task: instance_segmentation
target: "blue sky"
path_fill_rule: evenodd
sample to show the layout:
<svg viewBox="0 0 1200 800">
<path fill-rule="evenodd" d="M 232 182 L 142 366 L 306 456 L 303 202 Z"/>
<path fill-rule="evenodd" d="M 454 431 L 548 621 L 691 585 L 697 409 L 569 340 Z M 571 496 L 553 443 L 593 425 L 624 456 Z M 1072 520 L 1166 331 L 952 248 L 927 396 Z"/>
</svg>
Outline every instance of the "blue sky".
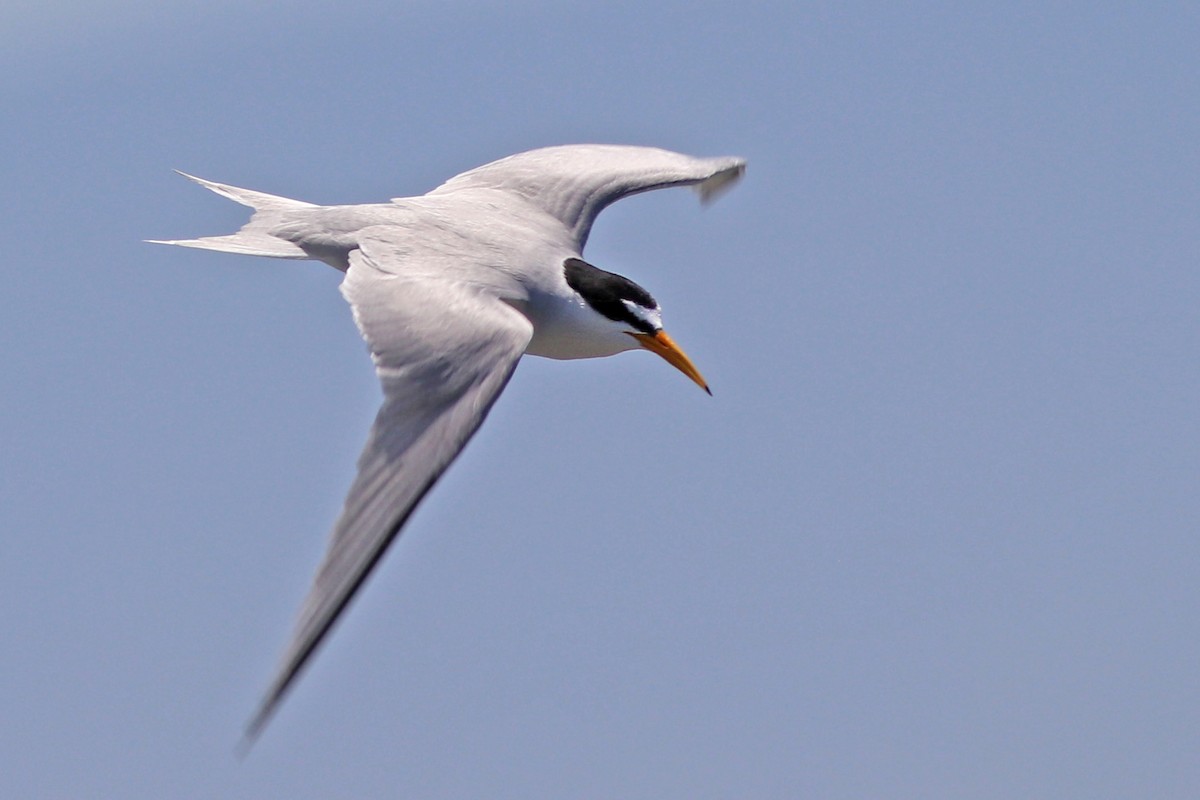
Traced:
<svg viewBox="0 0 1200 800">
<path fill-rule="evenodd" d="M 617 3 L 344 3 L 8 3 L 0 11 L 5 280 L 0 296 L 0 608 L 4 608 L 0 796 L 25 798 L 476 797 L 686 798 L 1183 797 L 1200 792 L 1200 580 L 1200 322 L 1200 55 L 1200 11 L 1115 4 Z M 154 247 L 140 240 L 230 232 L 243 210 L 174 176 L 172 169 L 314 202 L 365 202 L 424 192 L 452 174 L 521 149 L 579 141 L 633 143 L 750 160 L 746 180 L 709 209 L 683 190 L 632 197 L 602 214 L 586 251 L 590 262 L 635 278 L 663 302 L 669 328 L 713 385 L 713 399 L 648 354 L 585 362 L 524 361 L 482 431 L 430 497 L 251 754 L 239 763 L 233 749 L 270 676 L 341 502 L 380 392 L 329 267 Z"/>
</svg>

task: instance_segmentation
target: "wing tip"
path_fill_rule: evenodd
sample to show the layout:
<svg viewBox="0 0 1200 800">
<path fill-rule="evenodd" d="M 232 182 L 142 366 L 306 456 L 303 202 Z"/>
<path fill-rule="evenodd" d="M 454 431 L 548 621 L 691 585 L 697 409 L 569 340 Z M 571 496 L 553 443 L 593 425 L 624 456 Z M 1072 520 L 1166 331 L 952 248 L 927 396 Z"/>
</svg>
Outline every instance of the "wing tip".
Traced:
<svg viewBox="0 0 1200 800">
<path fill-rule="evenodd" d="M 273 708 L 264 708 L 259 710 L 247 723 L 243 730 L 241 738 L 235 748 L 235 754 L 239 760 L 244 760 L 249 754 L 257 742 L 270 719 L 273 714 Z"/>
<path fill-rule="evenodd" d="M 696 185 L 695 188 L 703 205 L 709 205 L 730 189 L 744 176 L 746 169 L 746 160 L 739 157 L 733 157 L 726 160 L 726 164 L 717 170 L 710 176 Z"/>
<path fill-rule="evenodd" d="M 295 673 L 286 674 L 286 679 L 278 680 L 264 697 L 254 714 L 244 726 L 242 736 L 234 751 L 240 760 L 245 758 L 255 745 L 281 705 L 283 699 L 294 681 Z"/>
</svg>

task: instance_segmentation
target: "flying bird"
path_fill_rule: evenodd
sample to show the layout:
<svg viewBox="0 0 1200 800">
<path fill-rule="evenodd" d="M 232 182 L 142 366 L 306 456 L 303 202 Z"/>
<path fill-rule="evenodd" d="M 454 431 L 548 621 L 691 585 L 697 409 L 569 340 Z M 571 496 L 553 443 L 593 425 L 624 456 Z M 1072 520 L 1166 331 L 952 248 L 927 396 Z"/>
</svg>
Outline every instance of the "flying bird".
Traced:
<svg viewBox="0 0 1200 800">
<path fill-rule="evenodd" d="M 738 157 L 696 158 L 656 148 L 607 145 L 573 145 L 544 148 L 513 155 L 457 175 L 426 194 L 374 204 L 321 206 L 181 174 L 209 190 L 253 209 L 249 223 L 231 235 L 154 242 L 274 258 L 319 260 L 346 274 L 340 288 L 369 347 L 384 395 L 342 510 L 275 677 L 247 728 L 247 742 L 258 736 L 317 649 L 418 504 L 478 428 L 524 354 L 563 359 L 605 357 L 636 348 L 652 351 L 709 392 L 701 373 L 663 329 L 661 308 L 652 295 L 632 280 L 589 264 L 581 255 L 594 220 L 601 210 L 621 197 L 659 188 L 692 185 L 707 202 L 742 176 L 746 162 Z"/>
</svg>

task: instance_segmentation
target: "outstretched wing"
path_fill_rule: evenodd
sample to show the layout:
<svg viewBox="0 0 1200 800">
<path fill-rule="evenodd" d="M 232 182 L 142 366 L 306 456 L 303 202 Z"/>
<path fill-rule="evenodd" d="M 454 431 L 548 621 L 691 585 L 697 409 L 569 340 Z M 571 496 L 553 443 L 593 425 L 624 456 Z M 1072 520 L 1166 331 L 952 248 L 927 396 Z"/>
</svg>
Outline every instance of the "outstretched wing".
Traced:
<svg viewBox="0 0 1200 800">
<path fill-rule="evenodd" d="M 436 271 L 419 270 L 409 275 L 397 274 L 394 251 L 367 243 L 349 255 L 349 268 L 341 289 L 372 352 L 385 397 L 358 464 L 358 473 L 354 480 L 277 675 L 246 732 L 251 742 L 265 725 L 292 684 L 418 504 L 478 428 L 509 379 L 533 332 L 527 318 L 495 297 L 456 282 L 436 278 Z"/>
<path fill-rule="evenodd" d="M 624 196 L 669 186 L 696 185 L 703 201 L 709 201 L 744 174 L 745 160 L 737 157 L 696 158 L 657 148 L 614 145 L 566 145 L 533 150 L 507 157 L 453 177 L 428 194 L 437 195 L 468 189 L 497 189 L 516 193 L 561 221 L 571 232 L 582 250 L 596 216 L 608 205 Z"/>
</svg>

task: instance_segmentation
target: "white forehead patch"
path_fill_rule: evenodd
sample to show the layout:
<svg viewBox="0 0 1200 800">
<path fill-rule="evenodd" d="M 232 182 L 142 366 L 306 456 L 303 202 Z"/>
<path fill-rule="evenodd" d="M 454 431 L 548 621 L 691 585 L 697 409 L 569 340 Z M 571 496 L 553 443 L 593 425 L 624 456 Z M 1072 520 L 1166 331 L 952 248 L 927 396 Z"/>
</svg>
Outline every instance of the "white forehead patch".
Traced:
<svg viewBox="0 0 1200 800">
<path fill-rule="evenodd" d="M 662 329 L 661 309 L 657 308 L 649 309 L 625 298 L 622 301 L 630 313 L 636 318 L 644 322 L 656 330 Z"/>
</svg>

